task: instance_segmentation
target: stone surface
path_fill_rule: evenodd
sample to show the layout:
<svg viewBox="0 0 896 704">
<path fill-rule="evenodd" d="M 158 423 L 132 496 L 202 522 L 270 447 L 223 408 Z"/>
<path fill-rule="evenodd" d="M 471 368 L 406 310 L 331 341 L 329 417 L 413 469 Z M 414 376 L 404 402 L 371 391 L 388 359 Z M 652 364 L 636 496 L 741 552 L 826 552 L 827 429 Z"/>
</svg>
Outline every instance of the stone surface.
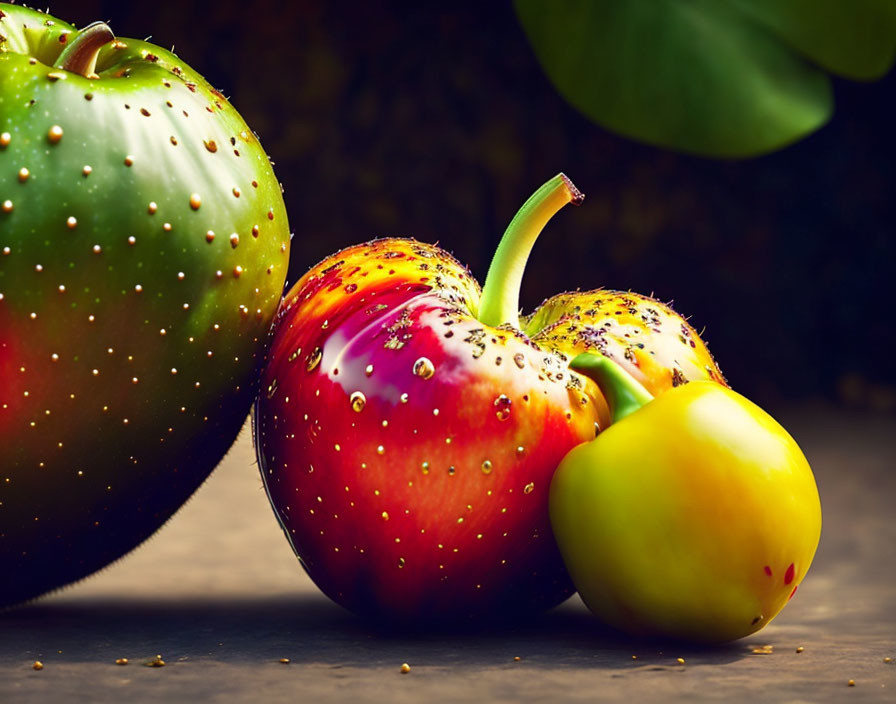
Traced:
<svg viewBox="0 0 896 704">
<path fill-rule="evenodd" d="M 249 434 L 245 431 L 226 459 L 192 500 L 147 544 L 100 574 L 49 597 L 0 614 L 0 702 L 296 701 L 415 702 L 423 700 L 480 701 L 754 701 L 758 699 L 789 702 L 896 701 L 896 661 L 896 623 L 896 467 L 896 417 L 846 412 L 832 406 L 804 405 L 777 414 L 803 447 L 814 468 L 821 493 L 825 523 L 814 566 L 793 601 L 770 626 L 749 638 L 718 648 L 629 641 L 601 628 L 577 598 L 527 624 L 490 631 L 455 633 L 392 633 L 372 628 L 323 598 L 304 575 L 274 520 L 257 473 Z M 161 654 L 165 667 L 144 667 Z M 115 665 L 117 658 L 129 658 L 128 666 Z"/>
</svg>

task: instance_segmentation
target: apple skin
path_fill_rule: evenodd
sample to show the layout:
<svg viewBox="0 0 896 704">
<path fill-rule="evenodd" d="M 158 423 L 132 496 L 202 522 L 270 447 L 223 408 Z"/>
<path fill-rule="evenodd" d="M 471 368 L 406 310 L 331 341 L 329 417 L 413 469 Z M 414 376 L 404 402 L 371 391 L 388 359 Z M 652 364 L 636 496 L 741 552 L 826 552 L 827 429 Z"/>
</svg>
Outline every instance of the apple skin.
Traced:
<svg viewBox="0 0 896 704">
<path fill-rule="evenodd" d="M 95 79 L 51 64 L 83 34 L 63 21 L 23 7 L 2 4 L 0 12 L 0 203 L 11 203 L 0 210 L 0 607 L 21 602 L 86 576 L 119 558 L 159 528 L 207 477 L 236 438 L 254 401 L 269 330 L 281 295 L 288 265 L 289 231 L 280 187 L 257 138 L 225 98 L 173 53 L 144 41 L 118 38 L 100 48 Z"/>
<path fill-rule="evenodd" d="M 821 532 L 821 507 L 812 471 L 796 443 L 772 417 L 742 396 L 717 384 L 697 381 L 668 391 L 604 430 L 597 438 L 572 450 L 561 462 L 550 486 L 550 513 L 553 530 L 572 578 L 584 602 L 602 621 L 629 634 L 713 643 L 744 637 L 768 624 L 793 595 L 810 566 Z"/>
<path fill-rule="evenodd" d="M 550 298 L 522 321 L 523 328 L 539 346 L 560 350 L 571 358 L 581 353 L 598 352 L 620 366 L 635 380 L 655 395 L 693 380 L 710 380 L 727 387 L 727 382 L 705 343 L 692 326 L 668 305 L 638 293 L 600 289 L 594 291 L 561 293 Z M 601 419 L 606 422 L 609 418 L 602 414 Z"/>
<path fill-rule="evenodd" d="M 260 470 L 277 519 L 312 580 L 332 599 L 358 614 L 395 623 L 450 622 L 516 618 L 549 609 L 574 592 L 549 526 L 547 491 L 555 467 L 571 448 L 593 437 L 607 406 L 593 381 L 567 370 L 567 356 L 555 340 L 574 348 L 568 329 L 580 330 L 579 343 L 625 360 L 632 332 L 617 322 L 618 298 L 635 295 L 598 291 L 578 294 L 565 314 L 555 310 L 541 345 L 538 331 L 486 326 L 475 318 L 481 289 L 470 273 L 440 248 L 406 239 L 382 239 L 345 249 L 312 268 L 286 295 L 275 323 L 273 341 L 253 417 Z M 707 351 L 679 340 L 681 319 L 668 312 L 678 322 L 654 334 L 638 315 L 626 320 L 649 345 L 637 353 L 650 356 L 649 342 L 657 342 L 656 356 L 672 366 L 674 356 L 690 362 L 684 372 L 706 379 L 706 366 L 722 378 Z M 672 371 L 650 367 L 656 385 L 671 384 Z M 607 306 L 598 312 L 591 304 L 599 297 Z M 640 296 L 643 305 L 663 306 Z"/>
</svg>

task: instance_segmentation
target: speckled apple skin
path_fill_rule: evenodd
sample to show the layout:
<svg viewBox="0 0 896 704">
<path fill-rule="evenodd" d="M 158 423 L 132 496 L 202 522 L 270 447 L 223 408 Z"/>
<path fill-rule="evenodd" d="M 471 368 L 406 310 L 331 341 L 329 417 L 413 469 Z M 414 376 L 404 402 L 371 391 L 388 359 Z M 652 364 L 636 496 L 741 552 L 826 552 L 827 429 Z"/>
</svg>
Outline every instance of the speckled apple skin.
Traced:
<svg viewBox="0 0 896 704">
<path fill-rule="evenodd" d="M 566 452 L 593 437 L 607 406 L 592 381 L 569 371 L 563 346 L 507 327 L 490 328 L 475 318 L 481 290 L 468 271 L 441 249 L 411 240 L 383 239 L 345 249 L 311 269 L 286 295 L 275 323 L 274 339 L 253 418 L 261 472 L 276 515 L 311 578 L 331 598 L 357 613 L 397 623 L 447 622 L 527 616 L 557 605 L 574 591 L 550 530 L 547 496 L 552 474 Z M 626 346 L 607 335 L 606 351 L 624 357 Z M 682 356 L 702 354 L 705 349 L 678 342 Z M 700 376 L 703 364 L 682 371 Z M 671 383 L 671 370 L 659 376 Z"/>
<path fill-rule="evenodd" d="M 23 601 L 87 575 L 122 555 L 150 535 L 193 493 L 232 444 L 249 410 L 287 269 L 289 234 L 280 187 L 258 140 L 226 99 L 172 53 L 138 40 L 120 39 L 101 50 L 95 80 L 59 69 L 11 49 L 25 44 L 24 27 L 45 30 L 43 55 L 74 35 L 74 27 L 26 8 L 3 6 L 0 31 L 7 39 L 0 57 L 0 544 L 0 606 Z"/>
</svg>

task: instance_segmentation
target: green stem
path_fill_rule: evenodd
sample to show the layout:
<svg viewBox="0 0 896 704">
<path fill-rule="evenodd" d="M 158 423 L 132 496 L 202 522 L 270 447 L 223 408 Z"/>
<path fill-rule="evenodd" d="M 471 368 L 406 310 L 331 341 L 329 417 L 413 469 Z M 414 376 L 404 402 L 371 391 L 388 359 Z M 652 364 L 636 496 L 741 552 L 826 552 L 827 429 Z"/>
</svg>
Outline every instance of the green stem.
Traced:
<svg viewBox="0 0 896 704">
<path fill-rule="evenodd" d="M 95 22 L 80 31 L 74 39 L 70 41 L 54 63 L 54 67 L 77 73 L 87 78 L 97 78 L 95 71 L 97 59 L 100 51 L 104 46 L 116 38 L 109 27 L 104 22 Z"/>
<path fill-rule="evenodd" d="M 587 376 L 597 383 L 607 400 L 609 405 L 612 423 L 616 423 L 648 403 L 655 398 L 619 365 L 604 355 L 586 352 L 578 355 L 568 364 L 571 369 Z"/>
<path fill-rule="evenodd" d="M 562 172 L 546 183 L 531 196 L 517 213 L 503 235 L 490 266 L 483 289 L 477 318 L 486 325 L 493 326 L 507 324 L 519 330 L 519 294 L 524 269 L 534 243 L 547 222 L 567 203 L 580 204 L 585 197 Z"/>
</svg>

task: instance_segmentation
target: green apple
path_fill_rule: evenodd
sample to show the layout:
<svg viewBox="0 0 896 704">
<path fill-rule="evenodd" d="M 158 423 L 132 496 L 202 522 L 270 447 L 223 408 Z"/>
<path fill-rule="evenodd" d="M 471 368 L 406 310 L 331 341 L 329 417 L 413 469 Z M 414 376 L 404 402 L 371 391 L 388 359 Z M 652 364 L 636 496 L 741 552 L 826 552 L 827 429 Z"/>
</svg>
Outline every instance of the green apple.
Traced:
<svg viewBox="0 0 896 704">
<path fill-rule="evenodd" d="M 813 474 L 797 443 L 773 418 L 742 396 L 712 381 L 692 381 L 654 397 L 608 358 L 587 353 L 574 358 L 570 367 L 593 378 L 609 399 L 614 423 L 591 441 L 577 446 L 564 457 L 552 480 L 549 500 L 552 529 L 572 579 L 587 606 L 605 622 L 628 633 L 705 642 L 722 642 L 746 636 L 768 624 L 793 595 L 810 566 L 821 532 L 821 508 Z"/>
<path fill-rule="evenodd" d="M 121 556 L 151 534 L 190 496 L 232 444 L 248 413 L 287 268 L 289 235 L 282 195 L 268 159 L 251 130 L 222 95 L 171 52 L 140 40 L 118 39 L 100 22 L 81 31 L 55 18 L 20 6 L 0 5 L 0 606 L 22 601 L 85 576 Z"/>
</svg>

